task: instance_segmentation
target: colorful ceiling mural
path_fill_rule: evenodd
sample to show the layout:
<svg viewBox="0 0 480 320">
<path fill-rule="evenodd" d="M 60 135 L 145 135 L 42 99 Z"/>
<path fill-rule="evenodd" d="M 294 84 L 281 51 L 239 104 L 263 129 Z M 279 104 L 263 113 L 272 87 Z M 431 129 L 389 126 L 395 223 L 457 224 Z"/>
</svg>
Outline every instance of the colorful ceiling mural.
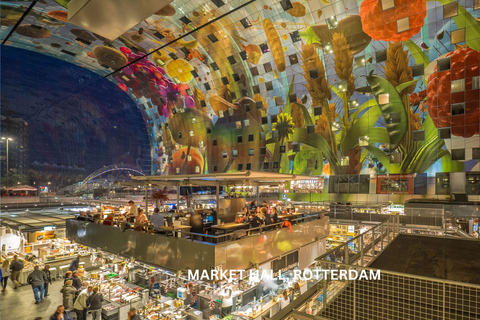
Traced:
<svg viewBox="0 0 480 320">
<path fill-rule="evenodd" d="M 153 172 L 157 174 L 184 174 L 224 172 L 239 170 L 262 170 L 309 174 L 412 173 L 476 170 L 480 156 L 479 129 L 479 99 L 480 1 L 422 0 L 271 1 L 213 0 L 190 1 L 176 0 L 112 42 L 67 22 L 66 15 L 69 0 L 39 0 L 5 44 L 51 55 L 89 69 L 109 79 L 134 98 L 144 113 L 154 156 Z M 1 1 L 1 36 L 3 40 L 32 1 Z"/>
</svg>

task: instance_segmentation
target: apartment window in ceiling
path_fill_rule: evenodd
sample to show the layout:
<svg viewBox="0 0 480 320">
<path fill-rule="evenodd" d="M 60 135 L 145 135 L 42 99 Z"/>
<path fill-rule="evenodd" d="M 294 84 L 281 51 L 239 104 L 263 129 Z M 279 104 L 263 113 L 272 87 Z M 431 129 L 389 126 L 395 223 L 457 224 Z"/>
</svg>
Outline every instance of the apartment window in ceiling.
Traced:
<svg viewBox="0 0 480 320">
<path fill-rule="evenodd" d="M 234 91 L 230 92 L 230 97 L 233 101 L 234 100 L 237 98 L 236 92 L 232 92 Z"/>
<path fill-rule="evenodd" d="M 349 157 L 347 156 L 342 156 L 341 158 L 340 165 L 343 166 L 348 166 L 349 164 Z"/>
<path fill-rule="evenodd" d="M 200 100 L 200 104 L 202 108 L 205 107 L 206 107 L 206 103 L 205 100 Z"/>
<path fill-rule="evenodd" d="M 221 78 L 223 85 L 228 85 L 229 83 L 228 79 L 226 76 Z"/>
<path fill-rule="evenodd" d="M 410 29 L 409 22 L 409 17 L 407 17 L 397 20 L 397 32 L 400 33 L 406 31 Z"/>
<path fill-rule="evenodd" d="M 260 132 L 259 135 L 259 139 L 260 141 L 264 141 L 266 137 L 266 136 L 265 132 Z"/>
<path fill-rule="evenodd" d="M 199 146 L 200 148 L 204 147 L 204 142 L 203 141 L 199 141 Z"/>
<path fill-rule="evenodd" d="M 465 79 L 461 79 L 459 80 L 455 80 L 451 81 L 451 93 L 460 92 L 466 91 L 465 90 Z"/>
<path fill-rule="evenodd" d="M 243 169 L 243 164 L 238 164 L 237 166 L 237 170 L 240 171 L 244 170 Z"/>
<path fill-rule="evenodd" d="M 342 92 L 346 92 L 347 88 L 347 82 L 345 81 L 341 81 L 343 82 L 339 82 L 337 85 L 339 91 Z"/>
<path fill-rule="evenodd" d="M 456 44 L 460 43 L 465 42 L 465 28 L 463 28 L 461 29 L 455 30 L 451 32 L 451 38 L 450 36 L 451 42 L 451 44 Z"/>
<path fill-rule="evenodd" d="M 480 159 L 480 148 L 472 148 L 472 159 Z"/>
<path fill-rule="evenodd" d="M 224 112 L 221 110 L 218 111 L 218 116 L 219 118 L 223 118 L 224 116 Z"/>
<path fill-rule="evenodd" d="M 193 70 L 191 71 L 190 71 L 193 77 L 196 78 L 198 77 L 198 73 L 194 70 Z"/>
<path fill-rule="evenodd" d="M 212 132 L 211 128 L 209 127 L 206 128 L 206 133 L 209 134 Z"/>
<path fill-rule="evenodd" d="M 241 81 L 240 80 L 240 75 L 239 77 L 238 73 L 233 73 L 232 76 L 235 82 Z"/>
<path fill-rule="evenodd" d="M 207 36 L 212 43 L 218 42 L 218 41 L 217 37 L 213 34 L 211 34 L 207 35 Z"/>
<path fill-rule="evenodd" d="M 423 130 L 416 130 L 418 131 L 413 131 L 413 133 L 412 137 L 413 141 L 424 141 L 425 139 L 425 131 Z"/>
<path fill-rule="evenodd" d="M 178 138 L 181 139 L 182 137 L 182 133 L 180 132 L 178 132 Z"/>
<path fill-rule="evenodd" d="M 251 108 L 249 103 L 243 105 L 244 111 L 248 113 L 249 112 L 251 111 Z"/>
<path fill-rule="evenodd" d="M 262 101 L 258 101 L 257 100 L 256 105 L 257 110 L 259 110 L 263 109 L 263 105 Z"/>
<path fill-rule="evenodd" d="M 259 85 L 255 85 L 252 87 L 254 94 L 258 94 L 260 93 L 260 89 Z"/>
<path fill-rule="evenodd" d="M 177 60 L 178 58 L 178 56 L 174 53 L 170 53 L 169 55 L 173 60 Z"/>
<path fill-rule="evenodd" d="M 378 95 L 378 102 L 380 105 L 384 105 L 389 103 L 389 94 L 387 93 L 383 94 Z"/>
<path fill-rule="evenodd" d="M 313 112 L 314 116 L 318 116 L 322 115 L 322 107 L 320 106 L 315 107 L 313 108 Z"/>
<path fill-rule="evenodd" d="M 252 23 L 247 19 L 249 18 L 244 18 L 240 20 L 240 21 L 244 28 L 248 28 L 252 26 Z"/>
<path fill-rule="evenodd" d="M 365 147 L 369 145 L 369 137 L 367 136 L 363 136 L 359 138 L 359 146 L 361 147 Z"/>
<path fill-rule="evenodd" d="M 192 124 L 195 124 L 196 122 L 196 118 L 192 118 Z"/>
<path fill-rule="evenodd" d="M 330 30 L 334 29 L 338 27 L 338 23 L 336 17 L 334 16 L 331 17 L 326 19 L 326 23 L 329 30 Z"/>
<path fill-rule="evenodd" d="M 300 144 L 293 144 L 292 149 L 293 152 L 300 152 Z"/>
<path fill-rule="evenodd" d="M 249 134 L 248 137 L 248 141 L 250 142 L 254 141 L 254 134 Z"/>
<path fill-rule="evenodd" d="M 247 163 L 246 166 L 246 170 L 251 170 L 252 165 L 250 164 L 252 163 Z"/>
<path fill-rule="evenodd" d="M 307 134 L 313 134 L 315 131 L 315 127 L 314 125 L 310 125 L 308 126 L 307 127 Z"/>
<path fill-rule="evenodd" d="M 401 113 L 399 112 L 393 112 L 395 113 L 390 113 L 388 116 L 387 124 L 401 123 Z"/>
<path fill-rule="evenodd" d="M 246 51 L 242 51 L 240 52 L 239 53 L 239 54 L 243 61 L 247 60 L 248 59 L 248 55 L 247 55 Z"/>
<path fill-rule="evenodd" d="M 244 122 L 244 127 L 249 127 L 250 125 L 249 119 L 245 119 Z"/>
<path fill-rule="evenodd" d="M 211 63 L 211 66 L 214 71 L 218 71 L 219 69 L 218 64 L 217 66 L 216 62 L 212 62 L 214 63 Z"/>
<path fill-rule="evenodd" d="M 195 173 L 200 173 L 200 166 L 195 166 Z"/>
<path fill-rule="evenodd" d="M 299 31 L 295 31 L 291 33 L 290 32 L 290 36 L 293 43 L 297 42 L 301 40 L 301 35 L 300 37 Z"/>
<path fill-rule="evenodd" d="M 238 150 L 232 150 L 232 157 L 238 157 Z"/>
<path fill-rule="evenodd" d="M 334 132 L 336 132 L 340 130 L 341 128 L 341 124 L 338 122 L 333 122 L 332 125 L 331 130 Z"/>
<path fill-rule="evenodd" d="M 192 137 L 194 136 L 194 132 L 192 129 L 189 133 L 191 138 Z"/>
<path fill-rule="evenodd" d="M 309 75 L 310 79 L 316 79 L 320 76 L 318 74 L 318 70 L 316 69 L 311 69 L 313 70 L 309 70 Z"/>
<path fill-rule="evenodd" d="M 474 10 L 480 10 L 480 0 L 474 0 Z"/>
<path fill-rule="evenodd" d="M 412 76 L 414 77 L 423 76 L 424 74 L 424 64 L 418 64 L 411 67 L 412 72 Z"/>
<path fill-rule="evenodd" d="M 180 168 L 176 168 L 176 174 L 179 174 L 180 172 Z"/>
<path fill-rule="evenodd" d="M 236 129 L 241 129 L 242 127 L 241 121 L 236 121 Z"/>
<path fill-rule="evenodd" d="M 453 3 L 449 3 L 443 6 L 443 19 L 453 18 L 454 17 L 458 15 L 458 3 L 456 2 L 451 2 Z"/>
<path fill-rule="evenodd" d="M 294 65 L 298 63 L 298 59 L 297 54 L 293 54 L 289 55 L 289 60 L 291 65 Z"/>
<path fill-rule="evenodd" d="M 387 51 L 385 48 L 384 50 L 380 50 L 375 52 L 376 58 L 376 62 L 379 63 L 383 62 L 387 60 Z"/>
<path fill-rule="evenodd" d="M 268 170 L 269 168 L 269 162 L 264 162 L 263 164 L 263 168 L 264 170 Z"/>
<path fill-rule="evenodd" d="M 267 71 L 267 73 L 272 71 L 273 70 L 272 66 L 270 62 L 265 63 L 263 64 L 265 71 L 266 73 Z"/>
<path fill-rule="evenodd" d="M 229 157 L 228 156 L 227 151 L 223 151 L 222 153 L 222 157 L 225 158 Z"/>
<path fill-rule="evenodd" d="M 258 69 L 257 67 L 254 67 L 250 68 L 250 69 L 252 76 L 258 76 L 259 74 Z"/>
<path fill-rule="evenodd" d="M 443 71 L 450 70 L 450 65 L 451 67 L 450 61 L 451 63 L 449 56 L 448 58 L 444 58 L 437 60 L 437 71 L 439 72 Z"/>
<path fill-rule="evenodd" d="M 187 156 L 187 161 L 191 161 L 192 160 L 192 156 L 190 155 Z"/>
<path fill-rule="evenodd" d="M 297 100 L 297 95 L 294 93 L 293 93 L 289 95 L 288 98 L 290 102 L 296 102 Z"/>
<path fill-rule="evenodd" d="M 227 58 L 227 59 L 232 66 L 234 63 L 235 65 L 236 61 L 233 55 L 232 55 L 228 57 Z"/>
<path fill-rule="evenodd" d="M 465 160 L 465 149 L 452 149 L 451 152 L 452 160 Z"/>
<path fill-rule="evenodd" d="M 350 100 L 347 105 L 349 110 L 355 110 L 357 109 L 359 104 L 358 101 L 359 100 Z"/>
<path fill-rule="evenodd" d="M 362 67 L 366 65 L 366 60 L 364 56 L 359 56 L 361 57 L 356 57 L 355 60 L 355 67 L 358 68 Z"/>
<path fill-rule="evenodd" d="M 402 155 L 399 153 L 392 153 L 390 156 L 390 163 L 401 163 L 402 161 Z"/>
<path fill-rule="evenodd" d="M 452 104 L 451 107 L 451 115 L 453 116 L 460 115 L 464 115 L 465 113 L 465 104 L 463 103 L 459 103 L 455 104 Z"/>
<path fill-rule="evenodd" d="M 450 139 L 451 137 L 451 132 L 450 128 L 439 128 L 438 131 L 438 137 L 441 139 Z"/>
<path fill-rule="evenodd" d="M 277 96 L 276 98 L 275 96 L 275 100 L 276 106 L 282 106 L 284 103 L 282 97 Z"/>
<path fill-rule="evenodd" d="M 253 149 L 249 149 L 248 154 L 249 152 L 249 156 L 254 156 L 254 149 L 252 148 Z"/>
<path fill-rule="evenodd" d="M 267 43 L 263 43 L 259 45 L 262 52 L 263 53 L 265 54 L 266 53 L 270 51 L 270 50 Z"/>
<path fill-rule="evenodd" d="M 280 3 L 282 7 L 284 10 L 285 11 L 286 11 L 293 8 L 293 6 L 290 0 L 281 0 Z"/>
<path fill-rule="evenodd" d="M 263 116 L 261 119 L 261 124 L 263 125 L 268 124 L 268 118 L 267 116 Z"/>
<path fill-rule="evenodd" d="M 237 135 L 237 143 L 242 143 L 243 142 L 243 138 L 240 134 L 238 137 Z"/>
<path fill-rule="evenodd" d="M 273 85 L 272 81 L 267 82 L 265 83 L 267 91 L 272 91 L 273 89 Z"/>
<path fill-rule="evenodd" d="M 272 139 L 274 140 L 278 140 L 279 137 L 278 130 L 276 130 L 272 132 Z"/>
<path fill-rule="evenodd" d="M 207 91 L 211 90 L 210 84 L 208 83 L 204 83 L 205 90 Z"/>
<path fill-rule="evenodd" d="M 472 78 L 472 90 L 475 90 L 480 89 L 480 76 L 477 76 Z"/>
<path fill-rule="evenodd" d="M 212 145 L 215 146 L 217 146 L 217 139 L 213 139 L 212 141 Z"/>
<path fill-rule="evenodd" d="M 218 171 L 218 167 L 219 166 L 215 165 L 213 167 L 213 172 L 217 172 Z"/>
<path fill-rule="evenodd" d="M 280 162 L 277 161 L 273 162 L 273 169 L 279 169 L 279 163 Z"/>
<path fill-rule="evenodd" d="M 279 153 L 282 154 L 286 152 L 286 146 L 284 145 L 280 145 L 279 148 Z"/>
<path fill-rule="evenodd" d="M 387 10 L 393 8 L 395 6 L 394 1 L 395 0 L 381 0 L 382 10 Z"/>
</svg>

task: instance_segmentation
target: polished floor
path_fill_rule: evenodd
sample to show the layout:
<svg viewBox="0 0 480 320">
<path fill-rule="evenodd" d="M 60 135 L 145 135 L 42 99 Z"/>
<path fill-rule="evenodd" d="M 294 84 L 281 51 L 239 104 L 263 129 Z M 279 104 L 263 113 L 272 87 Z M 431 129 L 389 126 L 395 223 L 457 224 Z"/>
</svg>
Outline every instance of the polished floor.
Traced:
<svg viewBox="0 0 480 320">
<path fill-rule="evenodd" d="M 62 294 L 59 292 L 63 284 L 63 280 L 58 280 L 53 282 L 49 289 L 49 296 L 44 299 L 44 301 L 37 305 L 34 300 L 33 292 L 30 285 L 20 287 L 16 290 L 13 289 L 13 285 L 9 278 L 7 291 L 4 293 L 0 293 L 0 320 L 33 320 L 37 317 L 42 317 L 43 320 L 48 320 L 54 313 L 57 306 L 62 304 Z"/>
</svg>

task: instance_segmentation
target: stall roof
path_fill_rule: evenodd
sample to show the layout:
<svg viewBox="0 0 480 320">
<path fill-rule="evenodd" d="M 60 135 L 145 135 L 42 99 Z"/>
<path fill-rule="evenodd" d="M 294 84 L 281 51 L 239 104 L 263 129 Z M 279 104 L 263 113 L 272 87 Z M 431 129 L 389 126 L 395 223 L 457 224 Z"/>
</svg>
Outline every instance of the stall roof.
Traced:
<svg viewBox="0 0 480 320">
<path fill-rule="evenodd" d="M 46 227 L 65 228 L 66 220 L 74 217 L 74 212 L 67 210 L 27 210 L 23 211 L 2 212 L 0 219 L 1 225 L 7 227 L 24 232 L 30 232 L 43 230 Z"/>
<path fill-rule="evenodd" d="M 162 185 L 195 185 L 202 186 L 215 185 L 219 182 L 219 185 L 234 184 L 247 184 L 249 183 L 262 185 L 276 183 L 283 183 L 288 181 L 303 180 L 315 180 L 321 178 L 318 176 L 311 176 L 287 174 L 268 172 L 247 171 L 245 172 L 207 174 L 177 175 L 144 176 L 138 176 L 132 177 L 133 180 L 140 181 Z"/>
<path fill-rule="evenodd" d="M 37 188 L 26 185 L 18 185 L 20 186 L 9 187 L 11 188 L 7 188 L 4 190 L 11 191 L 38 191 L 38 189 Z"/>
</svg>

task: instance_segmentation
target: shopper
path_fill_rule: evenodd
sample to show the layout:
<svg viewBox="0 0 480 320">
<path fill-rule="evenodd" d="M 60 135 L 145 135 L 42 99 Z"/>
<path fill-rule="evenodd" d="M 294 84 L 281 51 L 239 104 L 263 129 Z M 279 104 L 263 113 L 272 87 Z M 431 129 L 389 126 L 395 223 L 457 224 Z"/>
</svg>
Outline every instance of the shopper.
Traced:
<svg viewBox="0 0 480 320">
<path fill-rule="evenodd" d="M 89 297 L 87 300 L 87 305 L 89 305 L 90 311 L 92 316 L 92 320 L 101 320 L 102 304 L 103 300 L 103 296 L 99 291 L 99 287 L 97 286 L 93 288 L 93 293 Z"/>
<path fill-rule="evenodd" d="M 73 271 L 71 281 L 72 279 L 73 287 L 75 287 L 79 294 L 79 292 L 83 285 L 81 280 L 79 279 L 78 274 L 78 270 L 74 270 L 76 271 Z"/>
<path fill-rule="evenodd" d="M 137 313 L 135 308 L 131 308 L 128 313 L 127 316 L 128 314 L 128 320 L 140 320 L 140 318 L 138 314 Z"/>
<path fill-rule="evenodd" d="M 137 217 L 135 219 L 135 223 L 138 224 L 145 224 L 149 222 L 145 214 L 143 209 L 140 209 L 139 208 Z"/>
<path fill-rule="evenodd" d="M 279 222 L 278 211 L 276 207 L 273 207 L 271 213 L 271 218 L 273 223 L 277 223 Z"/>
<path fill-rule="evenodd" d="M 286 290 L 281 294 L 283 295 L 279 298 L 280 308 L 282 309 L 287 306 L 290 302 L 290 298 L 287 290 Z"/>
<path fill-rule="evenodd" d="M 67 280 L 72 280 L 73 282 L 72 273 L 73 275 L 72 271 L 67 271 L 65 275 L 64 282 L 64 286 Z"/>
<path fill-rule="evenodd" d="M 263 222 L 264 221 L 260 219 L 256 213 L 254 213 L 252 214 L 250 219 L 249 222 L 251 228 L 255 228 L 260 227 Z"/>
<path fill-rule="evenodd" d="M 103 225 L 112 226 L 113 226 L 114 222 L 113 224 L 114 218 L 114 213 L 109 213 L 105 219 L 103 221 Z"/>
<path fill-rule="evenodd" d="M 16 289 L 21 286 L 20 282 L 19 281 L 20 273 L 24 266 L 23 261 L 19 260 L 17 255 L 14 255 L 14 257 L 10 265 L 11 277 L 11 279 L 14 283 L 14 289 Z"/>
<path fill-rule="evenodd" d="M 73 303 L 77 289 L 72 285 L 73 281 L 71 280 L 67 280 L 64 286 L 60 291 L 63 295 L 63 305 L 65 309 L 69 311 L 73 309 Z"/>
<path fill-rule="evenodd" d="M 50 265 L 48 264 L 46 264 L 43 271 L 45 273 L 47 281 L 45 282 L 44 287 L 44 297 L 48 296 L 49 295 L 48 292 L 49 284 L 52 284 L 51 273 L 49 269 L 50 269 Z"/>
<path fill-rule="evenodd" d="M 253 200 L 250 204 L 250 208 L 248 209 L 253 210 L 256 208 L 256 200 Z"/>
<path fill-rule="evenodd" d="M 130 209 L 127 215 L 127 221 L 130 222 L 134 222 L 135 219 L 138 214 L 138 209 L 136 205 L 135 206 L 134 201 L 130 200 L 128 203 L 130 207 Z"/>
<path fill-rule="evenodd" d="M 2 288 L 1 292 L 6 292 L 7 285 L 7 281 L 10 275 L 10 263 L 9 259 L 5 259 L 1 266 L 2 278 L 1 282 Z"/>
<path fill-rule="evenodd" d="M 80 256 L 81 255 L 76 255 L 72 261 L 71 262 L 68 269 L 73 272 L 73 271 L 78 270 L 80 261 L 79 262 Z"/>
<path fill-rule="evenodd" d="M 160 228 L 165 226 L 165 219 L 163 214 L 161 213 L 160 212 L 159 208 L 155 208 L 154 211 L 154 212 L 150 219 L 150 223 L 154 226 L 154 230 L 157 231 L 161 231 L 161 229 Z"/>
<path fill-rule="evenodd" d="M 31 285 L 34 293 L 35 303 L 35 304 L 39 304 L 43 300 L 44 296 L 44 286 L 46 281 L 47 283 L 47 278 L 44 272 L 40 270 L 38 265 L 36 265 L 33 272 L 28 275 L 27 279 L 27 283 Z"/>
<path fill-rule="evenodd" d="M 264 217 L 265 225 L 269 225 L 272 224 L 272 219 L 267 207 L 263 207 L 262 209 L 262 213 Z"/>
<path fill-rule="evenodd" d="M 87 301 L 90 295 L 93 290 L 93 286 L 90 285 L 85 289 L 81 291 L 76 300 L 73 306 L 73 310 L 76 314 L 77 316 L 77 320 L 86 320 L 87 316 L 87 312 L 88 308 Z"/>
<path fill-rule="evenodd" d="M 56 311 L 50 318 L 50 320 L 72 320 L 72 319 L 69 312 L 66 311 L 64 306 L 62 305 L 61 305 L 57 307 Z"/>
</svg>

